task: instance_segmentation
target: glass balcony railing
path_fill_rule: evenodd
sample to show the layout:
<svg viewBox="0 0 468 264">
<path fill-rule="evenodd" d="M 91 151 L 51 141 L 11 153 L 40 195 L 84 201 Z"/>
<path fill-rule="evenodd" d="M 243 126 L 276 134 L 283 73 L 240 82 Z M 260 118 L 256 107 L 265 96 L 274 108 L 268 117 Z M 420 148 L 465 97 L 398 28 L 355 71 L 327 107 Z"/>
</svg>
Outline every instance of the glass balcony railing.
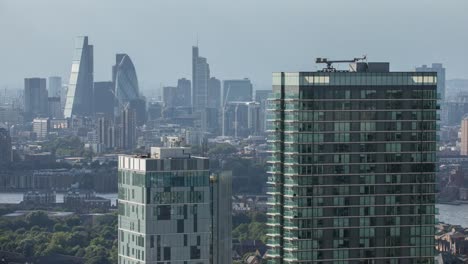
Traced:
<svg viewBox="0 0 468 264">
<path fill-rule="evenodd" d="M 271 205 L 281 205 L 281 200 L 279 196 L 271 196 L 267 199 L 267 203 Z"/>
<path fill-rule="evenodd" d="M 276 207 L 269 207 L 267 213 L 268 214 L 274 214 L 274 215 L 278 214 L 280 215 L 281 213 L 280 209 Z"/>
<path fill-rule="evenodd" d="M 269 259 L 277 257 L 278 257 L 282 256 L 280 254 L 280 249 L 278 248 L 269 248 L 267 252 L 267 256 Z M 267 263 L 280 263 L 279 261 L 277 262 L 268 260 L 270 261 Z"/>
<path fill-rule="evenodd" d="M 272 163 L 281 162 L 281 158 L 278 156 L 271 156 L 267 158 L 267 161 Z"/>
<path fill-rule="evenodd" d="M 278 227 L 273 227 L 271 226 L 267 228 L 267 234 L 280 235 L 281 233 L 281 227 L 277 226 Z"/>
<path fill-rule="evenodd" d="M 285 242 L 284 245 L 285 248 L 289 250 L 298 250 L 298 248 L 296 243 L 292 242 L 288 241 L 290 242 Z"/>
<path fill-rule="evenodd" d="M 282 193 L 280 192 L 281 190 L 279 187 L 275 186 L 271 187 L 267 187 L 267 192 L 270 193 Z"/>
<path fill-rule="evenodd" d="M 272 141 L 280 141 L 281 139 L 281 137 L 279 135 L 275 134 L 270 134 L 267 136 L 267 140 Z"/>
<path fill-rule="evenodd" d="M 274 145 L 270 145 L 269 149 L 270 151 L 279 152 L 281 151 L 281 147 L 279 146 Z"/>
<path fill-rule="evenodd" d="M 267 225 L 272 226 L 277 226 L 281 225 L 279 223 L 279 218 L 277 221 L 276 217 L 269 217 L 267 220 Z"/>
<path fill-rule="evenodd" d="M 271 236 L 273 237 L 268 238 L 267 244 L 269 245 L 276 246 L 274 245 L 279 246 L 281 242 L 281 241 L 280 237 L 275 237 Z"/>
<path fill-rule="evenodd" d="M 271 175 L 267 177 L 267 182 L 276 184 L 277 183 L 281 183 L 281 179 L 278 177 L 274 175 L 276 174 L 269 174 Z"/>
<path fill-rule="evenodd" d="M 297 216 L 297 212 L 294 210 L 285 210 L 284 212 L 284 216 L 287 217 L 295 217 Z"/>
</svg>

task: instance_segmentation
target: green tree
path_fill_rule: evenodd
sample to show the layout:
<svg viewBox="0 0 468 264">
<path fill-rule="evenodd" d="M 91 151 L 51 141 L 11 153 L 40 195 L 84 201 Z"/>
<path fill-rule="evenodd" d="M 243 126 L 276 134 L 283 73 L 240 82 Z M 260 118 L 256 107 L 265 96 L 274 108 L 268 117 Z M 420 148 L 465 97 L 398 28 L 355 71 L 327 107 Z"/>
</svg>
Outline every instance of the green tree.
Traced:
<svg viewBox="0 0 468 264">
<path fill-rule="evenodd" d="M 42 211 L 36 211 L 29 213 L 26 217 L 26 221 L 29 225 L 30 226 L 36 226 L 36 225 L 40 227 L 50 227 L 53 223 L 53 221 L 48 217 L 47 213 L 46 213 Z"/>
<path fill-rule="evenodd" d="M 22 240 L 19 245 L 20 249 L 21 250 L 19 250 L 21 254 L 28 258 L 34 256 L 35 250 L 34 251 L 34 246 L 35 242 L 31 239 L 24 239 L 26 240 Z"/>
<path fill-rule="evenodd" d="M 240 241 L 251 240 L 260 240 L 265 243 L 267 238 L 266 235 L 266 223 L 253 222 L 252 223 L 246 224 L 242 224 L 235 228 L 232 232 L 232 236 L 235 238 L 239 239 Z"/>
<path fill-rule="evenodd" d="M 65 232 L 70 231 L 70 229 L 67 225 L 60 223 L 56 223 L 53 227 L 53 231 L 56 232 Z"/>
<path fill-rule="evenodd" d="M 229 144 L 225 143 L 219 143 L 221 144 L 217 144 L 211 145 L 208 151 L 208 155 L 210 156 L 215 155 L 230 155 L 237 152 L 237 148 Z"/>
<path fill-rule="evenodd" d="M 86 248 L 85 257 L 86 260 L 87 258 L 86 264 L 93 263 L 97 263 L 104 264 L 108 263 L 108 259 L 107 258 L 108 256 L 106 248 L 102 246 L 92 245 L 91 245 Z M 95 262 L 99 260 L 100 262 Z"/>
</svg>

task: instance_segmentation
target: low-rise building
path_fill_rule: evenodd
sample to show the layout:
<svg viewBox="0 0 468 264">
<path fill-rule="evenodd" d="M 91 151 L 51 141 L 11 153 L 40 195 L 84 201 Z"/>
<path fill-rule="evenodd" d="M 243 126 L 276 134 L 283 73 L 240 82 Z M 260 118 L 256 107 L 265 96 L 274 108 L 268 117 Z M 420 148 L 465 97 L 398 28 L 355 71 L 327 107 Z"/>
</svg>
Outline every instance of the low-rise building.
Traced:
<svg viewBox="0 0 468 264">
<path fill-rule="evenodd" d="M 42 205 L 51 205 L 56 203 L 56 196 L 55 192 L 47 191 L 29 191 L 23 194 L 23 203 L 27 204 Z"/>
<path fill-rule="evenodd" d="M 80 212 L 106 212 L 110 209 L 111 205 L 111 200 L 96 196 L 96 194 L 94 191 L 86 190 L 80 190 L 74 189 L 76 190 L 70 190 L 64 194 L 64 200 L 63 202 L 65 207 L 72 210 Z"/>
</svg>

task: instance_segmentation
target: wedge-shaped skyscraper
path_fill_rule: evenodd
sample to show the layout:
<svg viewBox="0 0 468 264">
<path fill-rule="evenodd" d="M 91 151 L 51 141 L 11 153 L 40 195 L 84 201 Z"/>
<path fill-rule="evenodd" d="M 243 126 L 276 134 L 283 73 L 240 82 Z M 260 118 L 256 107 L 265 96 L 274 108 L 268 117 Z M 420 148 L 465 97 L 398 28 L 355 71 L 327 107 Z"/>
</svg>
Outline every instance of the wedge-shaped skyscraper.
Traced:
<svg viewBox="0 0 468 264">
<path fill-rule="evenodd" d="M 72 115 L 83 116 L 88 115 L 92 113 L 92 104 L 93 100 L 91 99 L 93 95 L 93 46 L 88 44 L 88 36 L 82 36 L 77 38 L 75 44 L 75 51 L 72 65 L 70 78 L 64 112 L 64 117 L 69 119 Z"/>
</svg>

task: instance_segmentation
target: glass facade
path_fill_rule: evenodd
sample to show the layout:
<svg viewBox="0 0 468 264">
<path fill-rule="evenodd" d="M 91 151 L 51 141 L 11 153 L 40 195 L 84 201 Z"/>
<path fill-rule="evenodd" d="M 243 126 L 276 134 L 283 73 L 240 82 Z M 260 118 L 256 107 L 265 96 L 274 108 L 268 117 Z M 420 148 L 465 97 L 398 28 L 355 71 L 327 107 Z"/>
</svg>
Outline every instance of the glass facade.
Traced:
<svg viewBox="0 0 468 264">
<path fill-rule="evenodd" d="M 116 54 L 116 64 L 113 68 L 113 79 L 115 87 L 114 88 L 115 96 L 117 101 L 116 106 L 115 114 L 118 115 L 125 105 L 130 102 L 139 98 L 139 90 L 138 81 L 134 65 L 130 57 L 126 54 Z"/>
<path fill-rule="evenodd" d="M 271 156 L 268 182 L 269 206 L 268 217 L 268 263 L 434 263 L 435 186 L 437 123 L 437 73 L 385 72 L 381 73 L 359 72 L 314 72 L 284 73 L 273 73 L 273 93 L 269 103 L 269 141 Z"/>
<path fill-rule="evenodd" d="M 208 85 L 210 77 L 210 70 L 209 65 L 206 58 L 199 56 L 199 51 L 198 47 L 193 46 L 192 49 L 192 105 L 194 112 L 199 112 L 206 108 L 208 103 Z"/>
<path fill-rule="evenodd" d="M 250 80 L 246 78 L 247 79 L 231 80 L 227 80 L 223 81 L 223 106 L 230 102 L 249 102 L 253 100 L 253 86 Z"/>
<path fill-rule="evenodd" d="M 93 101 L 89 99 L 93 97 L 93 86 L 94 82 L 93 75 L 93 46 L 88 44 L 88 39 L 87 35 L 82 37 L 77 37 L 75 44 L 75 51 L 71 69 L 71 73 L 68 88 L 64 111 L 64 117 L 69 118 L 73 115 L 85 116 L 92 113 Z"/>
<path fill-rule="evenodd" d="M 206 264 L 211 263 L 212 253 L 212 212 L 209 164 L 207 159 L 201 158 L 176 158 L 158 159 L 138 158 L 123 156 L 119 158 L 118 184 L 119 242 L 119 264 L 167 263 L 182 264 Z"/>
</svg>

